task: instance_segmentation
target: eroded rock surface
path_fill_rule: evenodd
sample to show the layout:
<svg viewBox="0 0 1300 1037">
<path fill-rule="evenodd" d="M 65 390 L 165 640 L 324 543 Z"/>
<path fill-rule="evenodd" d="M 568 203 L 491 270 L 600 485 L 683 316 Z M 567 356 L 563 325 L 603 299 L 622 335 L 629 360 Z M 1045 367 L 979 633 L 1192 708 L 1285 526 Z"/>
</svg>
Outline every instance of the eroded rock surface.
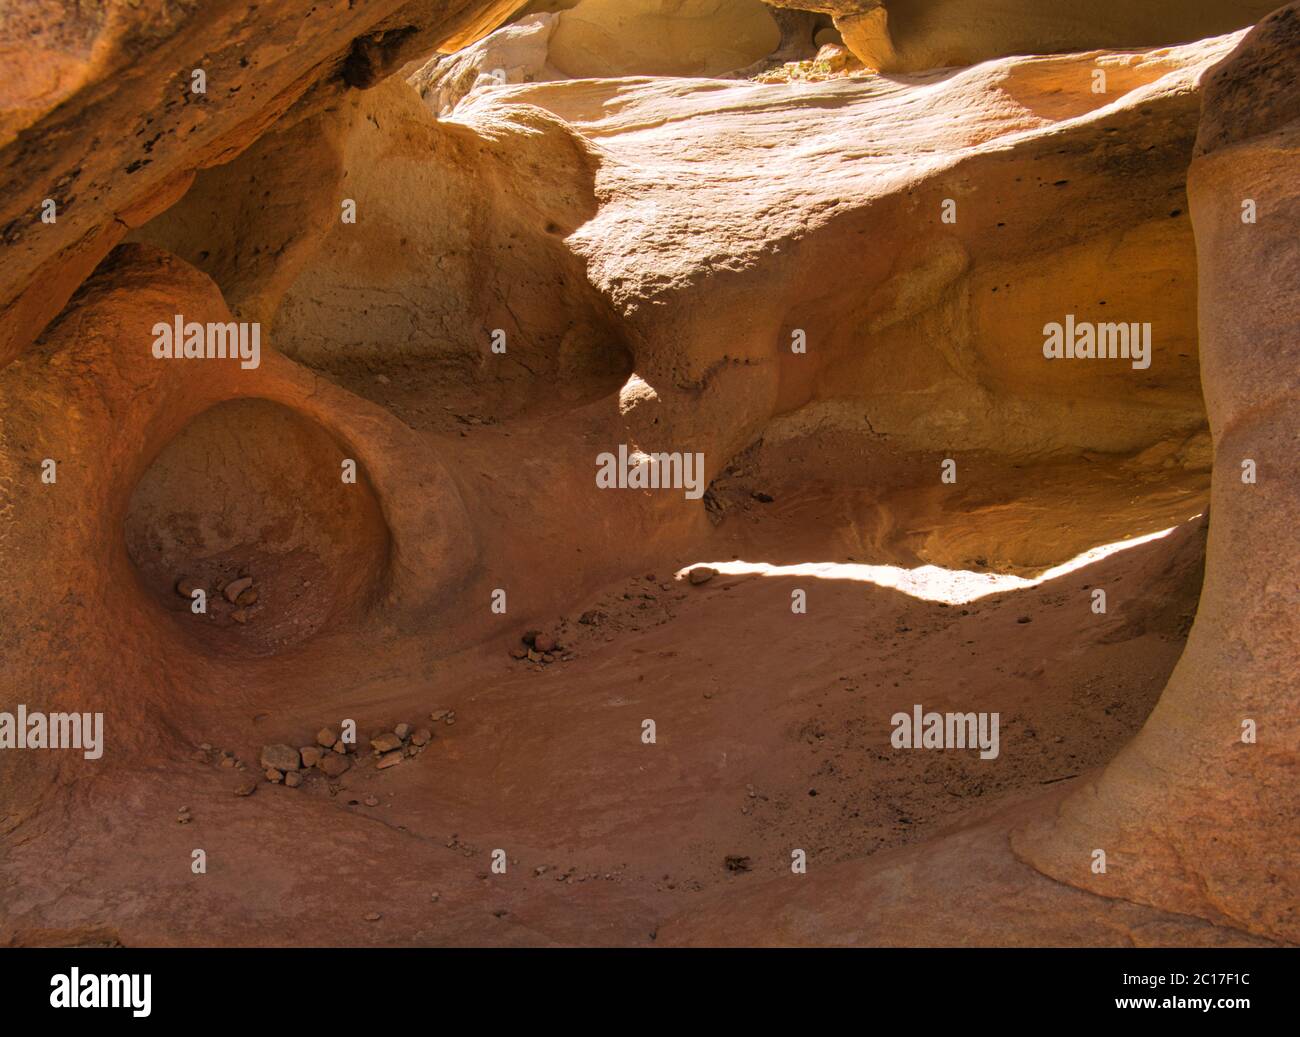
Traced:
<svg viewBox="0 0 1300 1037">
<path fill-rule="evenodd" d="M 417 54 L 439 46 L 455 49 L 490 31 L 522 4 L 520 0 L 385 0 L 360 5 L 341 0 L 250 5 L 229 0 L 198 5 L 117 2 L 77 8 L 73 16 L 54 18 L 51 4 L 8 4 L 0 25 L 0 55 L 7 70 L 0 107 L 0 180 L 9 185 L 0 204 L 0 363 L 19 353 L 61 309 L 71 294 L 128 229 L 140 225 L 184 193 L 196 170 L 224 163 L 253 142 L 295 105 L 323 107 L 352 89 L 373 86 Z M 46 198 L 56 205 L 55 222 L 41 220 Z"/>
<path fill-rule="evenodd" d="M 968 64 L 1014 54 L 1039 54 L 1081 50 L 1185 43 L 1242 28 L 1265 16 L 1278 5 L 1269 0 L 1148 0 L 1139 4 L 1118 0 L 1095 0 L 1084 5 L 1073 0 L 768 0 L 772 6 L 817 10 L 832 14 L 846 44 L 867 64 L 882 71 L 913 71 Z"/>
<path fill-rule="evenodd" d="M 475 44 L 452 54 L 434 58 L 411 75 L 410 80 L 435 114 L 445 117 L 472 90 L 514 83 L 542 81 L 567 78 L 566 74 L 551 64 L 549 53 L 551 40 L 558 22 L 558 16 L 550 13 L 540 13 L 528 16 L 491 34 Z"/>
<path fill-rule="evenodd" d="M 737 943 L 1256 944 L 1295 941 L 1295 653 L 1296 369 L 1296 4 L 1253 30 L 1166 46 L 1250 19 L 1239 4 L 1200 5 L 1156 18 L 1089 16 L 1007 4 L 953 53 L 920 4 L 877 7 L 901 63 L 997 60 L 940 71 L 759 84 L 739 77 L 804 46 L 815 21 L 773 17 L 753 4 L 427 3 L 251 11 L 210 3 L 200 23 L 128 4 L 55 32 L 27 7 L 4 27 L 56 57 L 19 71 L 0 161 L 14 182 L 0 328 L 0 677 L 19 702 L 107 712 L 112 736 L 102 768 L 71 754 L 2 755 L 4 942 L 316 942 L 323 911 L 341 943 Z M 933 708 L 996 709 L 1006 720 L 1002 755 L 892 753 L 888 717 L 920 699 Z M 154 328 L 173 319 L 260 327 L 259 361 L 156 358 Z M 1047 359 L 1046 328 L 1072 321 L 1151 330 L 1142 357 Z M 600 457 L 661 452 L 691 459 L 687 486 L 601 489 Z M 241 850 L 240 867 L 184 887 L 187 831 L 211 824 Z M 478 880 L 488 848 L 505 844 L 526 880 L 501 893 Z M 28 225 L 50 177 L 67 181 L 57 224 Z M 202 53 L 211 94 L 162 103 Z M 340 735 L 346 717 L 368 734 L 376 760 L 355 760 Z M 375 890 L 411 908 L 379 930 Z M 791 889 L 790 848 L 806 848 L 816 866 Z M 663 746 L 635 737 L 648 711 L 660 717 Z M 823 3 L 842 27 L 872 11 Z M 1025 47 L 1107 51 L 1005 58 Z M 87 874 L 111 896 L 69 896 Z M 185 889 L 185 918 L 165 909 Z"/>
<path fill-rule="evenodd" d="M 555 13 L 556 26 L 551 46 L 551 63 L 563 73 L 574 78 L 634 75 L 696 76 L 722 74 L 750 64 L 779 49 L 783 36 L 771 9 L 759 0 L 534 0 L 524 9 L 527 14 Z"/>
<path fill-rule="evenodd" d="M 1016 851 L 1052 876 L 1091 891 L 1219 920 L 1277 939 L 1300 942 L 1296 861 L 1300 799 L 1295 781 L 1300 737 L 1300 701 L 1293 676 L 1300 661 L 1300 644 L 1294 619 L 1300 594 L 1295 516 L 1300 504 L 1295 442 L 1300 423 L 1300 250 L 1293 230 L 1300 218 L 1300 188 L 1294 176 L 1300 145 L 1300 117 L 1294 92 L 1280 86 L 1300 70 L 1300 7 L 1294 4 L 1265 20 L 1205 79 L 1204 114 L 1188 185 L 1197 242 L 1200 318 L 1206 398 L 1215 444 L 1211 529 L 1205 586 L 1186 650 L 1147 725 L 1101 776 L 1064 802 L 1056 819 L 1018 833 Z M 1096 875 L 1082 862 L 1096 848 L 1105 848 L 1110 863 L 1105 875 Z M 1262 215 L 1253 223 L 1244 218 L 1248 199 Z M 1247 462 L 1259 472 L 1258 483 L 1244 480 Z M 1258 730 L 1257 742 L 1245 738 L 1245 725 Z"/>
<path fill-rule="evenodd" d="M 621 318 L 638 377 L 654 393 L 627 398 L 622 409 L 631 439 L 649 449 L 690 442 L 721 466 L 780 414 L 782 435 L 828 429 L 886 439 L 895 450 L 978 450 L 1025 455 L 1092 451 L 1169 471 L 1171 452 L 1142 453 L 1167 434 L 1189 444 L 1203 429 L 1197 373 L 1192 244 L 1182 186 L 1196 125 L 1195 77 L 1234 44 L 1228 39 L 1115 60 L 1115 97 L 1090 93 L 1090 57 L 1008 61 L 910 82 L 867 77 L 804 87 L 794 103 L 788 87 L 664 81 L 554 83 L 509 87 L 471 96 L 456 116 L 471 127 L 525 104 L 548 108 L 604 156 L 593 185 L 602 205 L 566 242 L 587 264 L 588 277 Z M 1165 346 L 1145 371 L 1124 363 L 1044 364 L 1040 328 L 1070 312 L 1120 320 L 1139 312 L 1151 315 Z M 1204 447 L 1180 451 L 1173 470 L 1204 479 Z M 1140 125 L 1162 143 L 1129 146 Z M 789 349 L 796 330 L 811 344 L 806 357 Z M 1070 396 L 1069 411 L 1045 402 Z M 956 223 L 943 221 L 951 201 Z"/>
</svg>

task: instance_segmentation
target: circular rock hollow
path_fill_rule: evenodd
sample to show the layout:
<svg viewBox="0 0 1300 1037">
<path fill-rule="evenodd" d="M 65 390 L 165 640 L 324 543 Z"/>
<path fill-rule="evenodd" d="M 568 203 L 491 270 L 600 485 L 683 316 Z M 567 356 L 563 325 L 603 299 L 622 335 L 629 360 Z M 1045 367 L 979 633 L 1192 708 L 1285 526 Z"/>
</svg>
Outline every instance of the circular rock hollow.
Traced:
<svg viewBox="0 0 1300 1037">
<path fill-rule="evenodd" d="M 282 405 L 261 398 L 222 402 L 199 415 L 159 453 L 133 490 L 124 527 L 128 554 L 152 597 L 210 650 L 268 655 L 305 640 L 326 628 L 357 616 L 375 597 L 386 570 L 390 536 L 374 492 L 359 468 L 355 484 L 343 481 L 343 462 L 353 455 L 318 423 Z M 206 613 L 194 613 L 192 605 L 194 588 L 205 591 Z"/>
</svg>

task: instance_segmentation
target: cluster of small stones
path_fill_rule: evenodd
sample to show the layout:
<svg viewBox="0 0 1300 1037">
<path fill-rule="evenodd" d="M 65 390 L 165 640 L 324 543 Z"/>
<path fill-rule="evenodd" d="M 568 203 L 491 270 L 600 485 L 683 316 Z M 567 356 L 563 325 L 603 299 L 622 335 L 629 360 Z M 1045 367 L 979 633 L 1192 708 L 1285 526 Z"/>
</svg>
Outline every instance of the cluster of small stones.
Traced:
<svg viewBox="0 0 1300 1037">
<path fill-rule="evenodd" d="M 344 742 L 338 731 L 330 728 L 323 728 L 315 735 L 315 743 L 297 748 L 282 743 L 263 746 L 260 759 L 266 781 L 293 788 L 301 786 L 306 778 L 314 769 L 331 779 L 341 777 L 352 765 L 351 755 L 356 752 L 356 745 Z"/>
<path fill-rule="evenodd" d="M 176 593 L 187 600 L 192 600 L 195 590 L 204 590 L 209 606 L 223 600 L 231 606 L 230 618 L 237 623 L 244 624 L 260 610 L 254 608 L 259 601 L 260 593 L 252 576 L 244 574 L 232 580 L 217 579 L 211 587 L 191 576 L 182 576 L 175 583 Z M 208 613 L 215 616 L 217 612 L 210 607 Z"/>
<path fill-rule="evenodd" d="M 398 723 L 392 730 L 379 731 L 372 734 L 369 742 L 372 756 L 376 759 L 376 769 L 383 770 L 398 765 L 405 759 L 417 756 L 427 748 L 434 736 L 432 730 L 427 727 L 414 728 L 410 723 Z M 430 721 L 434 723 L 441 721 L 447 724 L 455 724 L 455 714 L 453 710 L 434 710 L 430 715 Z"/>
<path fill-rule="evenodd" d="M 543 665 L 549 665 L 558 661 L 568 662 L 577 657 L 575 653 L 561 645 L 556 635 L 537 630 L 530 630 L 521 635 L 521 645 L 510 648 L 509 653 L 512 659 Z"/>
<path fill-rule="evenodd" d="M 297 789 L 317 771 L 330 780 L 338 779 L 352 767 L 357 749 L 355 744 L 343 740 L 338 730 L 326 727 L 316 733 L 314 744 L 297 747 L 283 743 L 267 744 L 261 749 L 260 762 L 266 782 Z M 424 751 L 435 737 L 430 725 L 417 728 L 407 723 L 399 723 L 392 728 L 375 731 L 368 741 L 377 770 L 385 770 Z M 195 760 L 245 772 L 248 767 L 235 753 L 204 743 L 195 749 Z M 454 709 L 433 710 L 429 716 L 431 724 L 455 725 L 456 717 Z M 257 781 L 245 780 L 234 789 L 235 795 L 248 796 L 256 791 Z M 188 808 L 181 808 L 177 822 L 187 823 L 190 819 Z"/>
<path fill-rule="evenodd" d="M 512 659 L 533 664 L 532 668 L 539 670 L 554 662 L 568 662 L 578 658 L 577 644 L 600 638 L 611 643 L 619 632 L 637 632 L 649 626 L 660 625 L 675 618 L 674 606 L 686 599 L 686 594 L 679 592 L 672 581 L 662 581 L 652 572 L 642 578 L 631 579 L 624 591 L 607 594 L 593 607 L 581 613 L 576 627 L 570 628 L 567 619 L 562 618 L 551 633 L 531 629 L 522 635 L 521 644 L 510 646 L 508 653 Z M 706 566 L 696 566 L 684 578 L 694 585 L 703 584 L 718 574 L 717 570 Z"/>
<path fill-rule="evenodd" d="M 622 872 L 608 872 L 603 874 L 595 872 L 580 872 L 576 866 L 571 866 L 565 870 L 561 870 L 555 865 L 541 865 L 533 868 L 533 876 L 539 879 L 550 873 L 556 882 L 576 884 L 603 879 L 609 881 L 621 881 Z"/>
<path fill-rule="evenodd" d="M 845 47 L 835 44 L 825 44 L 814 59 L 787 63 L 754 76 L 753 81 L 765 84 L 795 82 L 818 82 L 847 77 L 855 74 L 872 73 L 876 71 L 865 66 Z"/>
<path fill-rule="evenodd" d="M 193 758 L 200 763 L 215 763 L 224 768 L 245 771 L 247 766 L 233 751 L 219 748 L 207 743 L 203 743 L 196 748 Z"/>
</svg>

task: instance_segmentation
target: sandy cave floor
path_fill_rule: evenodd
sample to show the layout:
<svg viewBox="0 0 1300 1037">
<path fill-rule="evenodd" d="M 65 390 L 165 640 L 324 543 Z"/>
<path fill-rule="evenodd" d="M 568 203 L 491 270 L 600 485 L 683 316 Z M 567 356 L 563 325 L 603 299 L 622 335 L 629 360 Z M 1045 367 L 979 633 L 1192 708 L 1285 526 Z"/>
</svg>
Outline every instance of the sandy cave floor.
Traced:
<svg viewBox="0 0 1300 1037">
<path fill-rule="evenodd" d="M 545 666 L 509 658 L 515 623 L 502 616 L 503 636 L 433 665 L 417 637 L 364 646 L 335 643 L 306 671 L 286 660 L 282 679 L 300 685 L 253 716 L 224 715 L 218 702 L 189 716 L 179 737 L 214 748 L 183 759 L 145 759 L 72 787 L 58 808 L 62 820 L 12 849 L 11 864 L 28 877 L 14 893 L 15 943 L 650 944 L 665 921 L 746 884 L 807 881 L 790 873 L 791 849 L 806 849 L 811 873 L 971 825 L 1105 763 L 1141 725 L 1179 655 L 1196 607 L 1204 546 L 1204 521 L 1196 518 L 1164 536 L 1030 589 L 951 606 L 853 580 L 721 574 L 699 587 L 674 577 L 672 566 L 626 575 L 552 626 L 572 660 Z M 266 784 L 248 799 L 230 795 L 241 774 L 219 763 L 222 748 L 247 761 L 254 777 L 260 744 L 281 740 L 304 744 L 340 710 L 356 718 L 361 735 L 454 708 L 455 724 L 435 723 L 430 750 L 394 769 L 378 772 L 369 756 L 335 782 L 316 772 L 297 790 Z M 984 763 L 972 752 L 895 752 L 888 745 L 890 715 L 919 703 L 931 710 L 978 708 L 1001 713 L 1001 757 Z M 804 526 L 800 500 L 749 501 L 682 565 L 768 556 L 764 545 L 792 546 Z M 1087 588 L 1099 582 L 1111 588 L 1111 613 L 1091 615 Z M 208 854 L 208 874 L 199 882 L 186 866 L 196 845 Z M 809 614 L 792 615 L 789 592 L 797 585 L 808 590 Z M 59 871 L 23 869 L 26 856 L 63 860 Z M 490 852 L 500 847 L 509 855 L 506 875 L 490 873 Z M 658 744 L 641 744 L 641 722 L 655 719 Z M 865 931 L 868 942 L 907 938 Z M 194 820 L 176 823 L 183 804 Z M 722 930 L 702 939 L 727 943 Z"/>
</svg>

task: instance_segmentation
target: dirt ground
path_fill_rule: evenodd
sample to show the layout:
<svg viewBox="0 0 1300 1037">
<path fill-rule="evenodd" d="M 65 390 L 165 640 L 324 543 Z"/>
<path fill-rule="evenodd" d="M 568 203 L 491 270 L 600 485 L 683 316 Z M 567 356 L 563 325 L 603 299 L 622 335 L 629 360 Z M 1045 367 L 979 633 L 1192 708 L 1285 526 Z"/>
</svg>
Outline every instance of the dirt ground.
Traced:
<svg viewBox="0 0 1300 1037">
<path fill-rule="evenodd" d="M 223 712 L 219 701 L 188 715 L 176 744 L 191 743 L 188 759 L 153 758 L 73 785 L 51 815 L 21 829 L 9 863 L 28 878 L 9 887 L 15 943 L 652 944 L 660 925 L 715 896 L 767 880 L 804 881 L 791 872 L 791 851 L 805 850 L 810 874 L 969 825 L 1104 764 L 1142 724 L 1177 659 L 1196 607 L 1204 548 L 1204 520 L 1037 586 L 960 604 L 936 603 L 857 580 L 722 573 L 698 587 L 675 574 L 697 563 L 775 557 L 807 538 L 806 500 L 741 501 L 693 556 L 626 575 L 546 628 L 562 649 L 551 665 L 510 656 L 521 631 L 501 616 L 502 631 L 479 647 L 433 663 L 417 638 L 364 646 L 332 642 L 308 681 L 281 655 L 286 700 L 247 716 Z M 262 743 L 310 744 L 320 726 L 356 718 L 363 750 L 356 766 L 334 781 L 317 772 L 296 790 L 260 781 L 256 795 L 237 797 L 230 791 L 246 773 L 255 776 Z M 1001 754 L 988 762 L 970 750 L 895 750 L 890 745 L 890 716 L 913 707 L 1001 714 Z M 364 750 L 365 735 L 400 723 L 430 726 L 435 738 L 420 756 L 380 772 Z M 1106 616 L 1091 613 L 1089 587 L 1110 587 Z M 791 590 L 807 590 L 807 614 L 791 613 Z M 249 763 L 249 773 L 220 765 L 222 749 Z M 207 874 L 189 872 L 194 847 L 207 852 Z M 58 871 L 24 868 L 56 854 L 64 863 Z M 492 850 L 504 849 L 505 875 L 492 872 Z M 643 744 L 641 722 L 654 719 L 655 744 Z M 177 809 L 189 806 L 192 822 L 177 824 Z M 429 715 L 454 709 L 453 724 Z"/>
</svg>

